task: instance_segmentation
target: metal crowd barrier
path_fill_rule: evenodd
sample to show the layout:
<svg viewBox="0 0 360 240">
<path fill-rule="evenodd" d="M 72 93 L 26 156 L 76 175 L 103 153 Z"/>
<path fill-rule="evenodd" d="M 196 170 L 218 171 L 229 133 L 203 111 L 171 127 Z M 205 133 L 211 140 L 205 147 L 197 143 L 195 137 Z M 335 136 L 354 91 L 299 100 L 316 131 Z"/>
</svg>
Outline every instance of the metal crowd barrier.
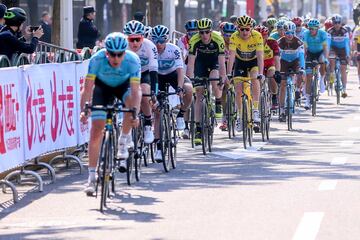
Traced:
<svg viewBox="0 0 360 240">
<path fill-rule="evenodd" d="M 171 41 L 173 44 L 177 45 L 177 42 L 180 37 L 181 39 L 181 37 L 186 35 L 186 34 L 175 30 L 175 31 L 172 32 L 172 36 Z"/>
</svg>

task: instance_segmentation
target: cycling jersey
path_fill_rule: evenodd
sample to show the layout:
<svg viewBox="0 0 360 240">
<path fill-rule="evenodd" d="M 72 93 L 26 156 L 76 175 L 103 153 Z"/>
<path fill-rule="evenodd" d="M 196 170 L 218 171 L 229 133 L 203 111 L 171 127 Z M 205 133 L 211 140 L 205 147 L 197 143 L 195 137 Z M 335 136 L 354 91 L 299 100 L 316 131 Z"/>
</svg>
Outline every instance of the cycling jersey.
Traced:
<svg viewBox="0 0 360 240">
<path fill-rule="evenodd" d="M 180 49 L 182 53 L 183 57 L 183 59 L 186 59 L 188 55 L 189 51 L 189 40 L 188 35 L 186 35 L 179 38 L 177 45 Z"/>
<path fill-rule="evenodd" d="M 106 49 L 102 49 L 93 55 L 90 60 L 88 69 L 87 80 L 95 80 L 96 78 L 100 80 L 107 85 L 111 87 L 116 87 L 121 85 L 127 81 L 134 82 L 139 82 L 141 74 L 141 65 L 139 57 L 132 51 L 126 50 L 124 54 L 124 58 L 119 67 L 115 68 L 110 65 L 107 57 L 106 56 Z"/>
<path fill-rule="evenodd" d="M 281 37 L 277 30 L 276 31 L 270 34 L 270 38 L 272 38 L 276 40 L 279 40 Z"/>
<path fill-rule="evenodd" d="M 308 30 L 305 31 L 304 36 L 304 44 L 307 49 L 308 52 L 314 53 L 318 53 L 323 51 L 324 50 L 324 46 L 327 46 L 327 33 L 323 30 L 319 29 L 316 35 L 317 36 L 312 36 L 310 31 Z"/>
<path fill-rule="evenodd" d="M 247 39 L 243 39 L 240 37 L 240 33 L 238 31 L 232 34 L 230 39 L 230 43 L 229 47 L 231 51 L 235 51 L 236 53 L 236 58 L 243 61 L 250 61 L 256 59 L 256 51 L 263 51 L 264 49 L 263 39 L 261 34 L 255 30 L 251 30 L 250 37 Z"/>
<path fill-rule="evenodd" d="M 189 44 L 189 54 L 192 55 L 196 55 L 196 61 L 217 61 L 219 55 L 223 55 L 224 53 L 225 44 L 223 39 L 220 33 L 216 31 L 212 31 L 211 34 L 211 39 L 209 43 L 208 44 L 204 44 L 201 39 L 201 37 L 199 33 L 197 33 L 190 39 Z"/>
<path fill-rule="evenodd" d="M 305 68 L 305 63 L 304 54 L 303 43 L 300 39 L 295 36 L 294 36 L 292 40 L 289 41 L 289 40 L 284 37 L 283 37 L 278 41 L 280 50 L 280 57 L 282 61 L 289 62 L 293 62 L 298 60 L 301 68 Z"/>
<path fill-rule="evenodd" d="M 359 26 L 355 28 L 353 36 L 353 41 L 354 39 L 355 43 L 360 44 L 360 26 Z"/>
<path fill-rule="evenodd" d="M 333 27 L 329 29 L 328 32 L 331 36 L 331 48 L 345 49 L 346 55 L 349 56 L 350 54 L 349 38 L 349 34 L 347 30 L 343 27 L 342 27 L 338 30 L 335 29 L 335 27 Z"/>
<path fill-rule="evenodd" d="M 144 39 L 142 44 L 140 48 L 136 53 L 139 57 L 141 62 L 141 71 L 142 73 L 146 71 L 158 71 L 158 62 L 157 58 L 158 56 L 157 49 L 153 42 L 147 39 Z"/>
<path fill-rule="evenodd" d="M 302 26 L 301 31 L 297 32 L 295 32 L 296 37 L 297 37 L 302 41 L 304 41 L 304 38 L 305 32 L 307 29 L 303 27 Z"/>
<path fill-rule="evenodd" d="M 162 53 L 158 55 L 158 63 L 159 67 L 158 72 L 159 75 L 166 75 L 174 71 L 179 68 L 183 68 L 183 61 L 181 55 L 181 51 L 179 47 L 171 43 L 166 43 L 166 47 Z"/>
<path fill-rule="evenodd" d="M 267 68 L 275 65 L 274 56 L 279 56 L 279 51 L 280 51 L 278 43 L 275 39 L 269 38 L 268 38 L 265 43 L 264 48 L 264 64 L 265 68 Z"/>
</svg>

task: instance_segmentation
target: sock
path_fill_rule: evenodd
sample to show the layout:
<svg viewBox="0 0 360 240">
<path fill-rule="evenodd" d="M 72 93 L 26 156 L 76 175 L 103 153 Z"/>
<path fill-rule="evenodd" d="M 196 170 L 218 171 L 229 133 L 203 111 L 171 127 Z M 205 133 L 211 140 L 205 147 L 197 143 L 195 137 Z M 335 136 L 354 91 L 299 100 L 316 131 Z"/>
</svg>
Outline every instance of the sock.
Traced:
<svg viewBox="0 0 360 240">
<path fill-rule="evenodd" d="M 95 169 L 97 168 L 93 167 L 89 167 L 88 169 L 89 175 L 88 182 L 95 182 L 96 180 L 95 173 Z"/>
<path fill-rule="evenodd" d="M 202 129 L 201 128 L 200 122 L 199 124 L 197 121 L 196 126 L 196 130 L 197 132 L 201 132 Z"/>
<path fill-rule="evenodd" d="M 144 116 L 144 125 L 147 126 L 151 126 L 152 125 L 151 116 Z"/>
<path fill-rule="evenodd" d="M 253 105 L 254 109 L 254 110 L 258 110 L 259 104 L 259 102 L 258 101 L 254 101 Z"/>
<path fill-rule="evenodd" d="M 188 127 L 189 122 L 187 121 L 185 121 L 185 129 L 189 129 L 189 125 Z"/>
<path fill-rule="evenodd" d="M 179 114 L 178 112 L 177 118 L 185 116 L 184 115 L 185 111 L 181 109 L 180 108 Z"/>
</svg>

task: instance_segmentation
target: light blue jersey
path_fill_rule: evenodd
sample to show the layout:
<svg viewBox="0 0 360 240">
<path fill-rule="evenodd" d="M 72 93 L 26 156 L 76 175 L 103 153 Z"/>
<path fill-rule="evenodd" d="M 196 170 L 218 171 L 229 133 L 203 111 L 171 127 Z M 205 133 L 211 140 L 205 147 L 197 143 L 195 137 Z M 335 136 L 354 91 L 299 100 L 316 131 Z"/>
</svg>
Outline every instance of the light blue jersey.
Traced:
<svg viewBox="0 0 360 240">
<path fill-rule="evenodd" d="M 308 51 L 312 53 L 318 53 L 323 51 L 324 50 L 324 46 L 327 46 L 328 37 L 326 32 L 323 30 L 319 29 L 316 35 L 314 36 L 312 36 L 310 31 L 308 30 L 305 31 L 304 36 L 304 44 Z"/>
<path fill-rule="evenodd" d="M 305 41 L 304 40 L 305 33 L 307 29 L 303 27 L 302 26 L 301 31 L 297 32 L 295 32 L 297 38 L 298 37 L 301 41 Z"/>
<path fill-rule="evenodd" d="M 115 68 L 110 65 L 108 59 L 106 55 L 106 49 L 102 49 L 91 57 L 89 65 L 87 79 L 91 80 L 95 80 L 97 78 L 107 85 L 111 87 L 116 87 L 123 84 L 127 81 L 134 82 L 140 82 L 141 74 L 141 63 L 139 58 L 136 53 L 135 53 L 126 49 L 124 58 L 119 67 Z"/>
</svg>

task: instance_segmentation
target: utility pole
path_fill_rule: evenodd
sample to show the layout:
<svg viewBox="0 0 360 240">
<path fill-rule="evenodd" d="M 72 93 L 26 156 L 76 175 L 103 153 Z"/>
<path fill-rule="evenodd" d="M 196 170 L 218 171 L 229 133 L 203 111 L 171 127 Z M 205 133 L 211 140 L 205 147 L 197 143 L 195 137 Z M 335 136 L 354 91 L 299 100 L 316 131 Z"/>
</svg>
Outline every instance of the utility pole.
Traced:
<svg viewBox="0 0 360 240">
<path fill-rule="evenodd" d="M 163 0 L 163 24 L 169 28 L 171 34 L 175 29 L 175 5 L 174 1 L 170 0 Z"/>
<path fill-rule="evenodd" d="M 73 16 L 72 12 L 73 6 L 72 1 L 61 1 L 60 4 L 60 44 L 61 46 L 69 49 L 73 49 Z"/>
</svg>

